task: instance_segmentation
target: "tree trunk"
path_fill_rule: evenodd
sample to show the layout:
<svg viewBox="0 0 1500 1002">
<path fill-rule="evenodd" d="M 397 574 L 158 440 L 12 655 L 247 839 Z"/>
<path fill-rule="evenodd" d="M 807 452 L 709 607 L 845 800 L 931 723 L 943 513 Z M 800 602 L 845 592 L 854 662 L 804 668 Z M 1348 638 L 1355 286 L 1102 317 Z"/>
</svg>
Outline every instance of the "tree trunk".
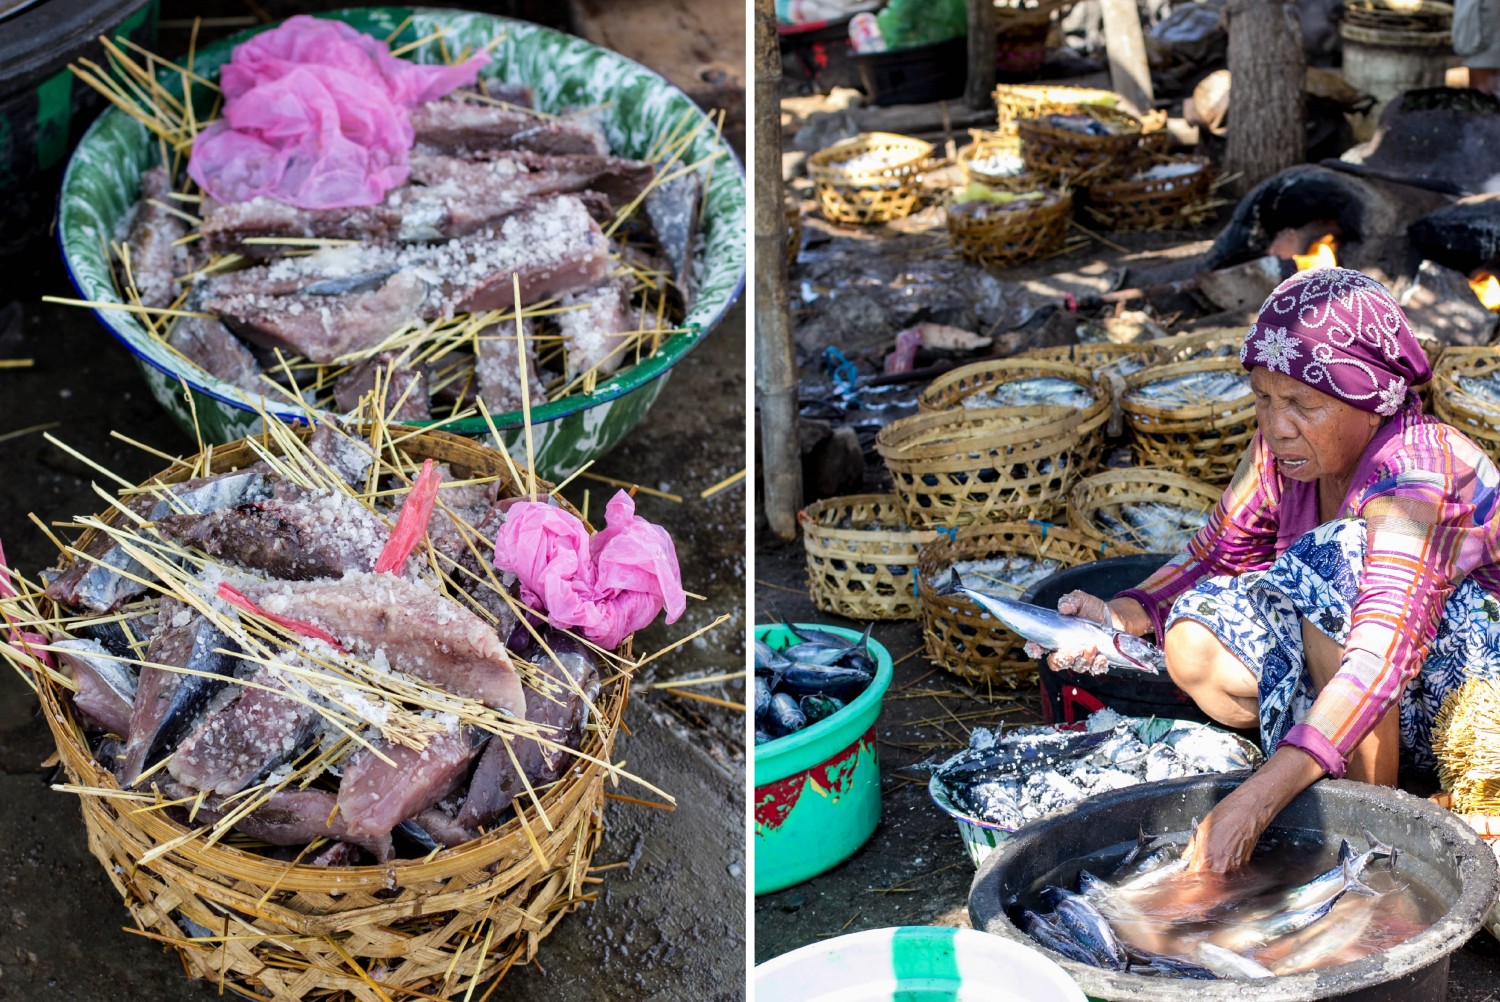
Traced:
<svg viewBox="0 0 1500 1002">
<path fill-rule="evenodd" d="M 1242 194 L 1271 175 L 1304 161 L 1306 137 L 1304 102 L 1306 69 L 1301 28 L 1295 3 L 1284 0 L 1233 0 L 1225 7 L 1228 18 L 1228 64 L 1231 74 L 1225 171 L 1242 175 L 1235 183 L 1235 190 Z"/>
<path fill-rule="evenodd" d="M 970 108 L 981 109 L 992 105 L 996 81 L 996 42 L 997 20 L 993 0 L 967 0 L 968 14 L 968 52 L 966 100 Z"/>
<path fill-rule="evenodd" d="M 792 540 L 797 534 L 796 516 L 802 501 L 801 460 L 797 430 L 798 412 L 796 366 L 787 287 L 786 219 L 783 206 L 782 156 L 779 92 L 781 73 L 774 0 L 756 0 L 753 152 L 755 265 L 754 270 L 755 380 L 761 427 L 764 510 L 770 529 L 782 540 Z"/>
<path fill-rule="evenodd" d="M 1102 10 L 1111 86 L 1137 114 L 1149 113 L 1153 108 L 1154 97 L 1140 16 L 1135 0 L 1102 0 Z"/>
</svg>

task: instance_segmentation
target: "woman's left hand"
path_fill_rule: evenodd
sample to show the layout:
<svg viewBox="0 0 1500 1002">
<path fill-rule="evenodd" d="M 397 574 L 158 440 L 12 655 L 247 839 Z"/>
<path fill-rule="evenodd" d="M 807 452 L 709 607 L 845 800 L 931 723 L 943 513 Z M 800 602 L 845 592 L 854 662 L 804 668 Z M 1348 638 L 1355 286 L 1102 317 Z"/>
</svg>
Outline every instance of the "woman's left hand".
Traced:
<svg viewBox="0 0 1500 1002">
<path fill-rule="evenodd" d="M 1188 872 L 1224 873 L 1239 868 L 1248 861 L 1261 835 L 1280 811 L 1301 792 L 1323 775 L 1321 764 L 1296 747 L 1285 746 L 1276 750 L 1266 764 L 1216 806 L 1198 826 L 1187 848 Z"/>
</svg>

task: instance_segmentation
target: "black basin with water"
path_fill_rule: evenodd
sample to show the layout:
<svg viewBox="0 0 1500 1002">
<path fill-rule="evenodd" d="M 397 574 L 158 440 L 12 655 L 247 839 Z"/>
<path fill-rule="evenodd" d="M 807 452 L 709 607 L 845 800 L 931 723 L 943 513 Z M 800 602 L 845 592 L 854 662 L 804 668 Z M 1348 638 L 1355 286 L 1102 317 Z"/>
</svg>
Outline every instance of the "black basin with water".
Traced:
<svg viewBox="0 0 1500 1002">
<path fill-rule="evenodd" d="M 1274 826 L 1327 834 L 1328 841 L 1365 832 L 1401 850 L 1397 872 L 1450 905 L 1434 925 L 1402 944 L 1362 960 L 1332 968 L 1264 980 L 1180 981 L 1120 973 L 1082 965 L 1051 953 L 1090 997 L 1120 1002 L 1302 1002 L 1337 999 L 1343 1002 L 1442 1002 L 1446 997 L 1450 955 L 1479 930 L 1497 896 L 1497 865 L 1492 851 L 1463 820 L 1427 801 L 1397 790 L 1340 780 L 1322 780 L 1300 795 L 1277 818 Z M 1092 797 L 1026 827 L 1001 843 L 976 874 L 968 902 L 973 927 L 1041 949 L 1008 918 L 1006 909 L 1034 900 L 1039 879 L 1081 856 L 1119 844 L 1133 844 L 1140 830 L 1163 832 L 1186 830 L 1241 782 L 1247 772 L 1148 783 Z M 1055 876 L 1062 881 L 1076 880 L 1077 862 Z"/>
</svg>

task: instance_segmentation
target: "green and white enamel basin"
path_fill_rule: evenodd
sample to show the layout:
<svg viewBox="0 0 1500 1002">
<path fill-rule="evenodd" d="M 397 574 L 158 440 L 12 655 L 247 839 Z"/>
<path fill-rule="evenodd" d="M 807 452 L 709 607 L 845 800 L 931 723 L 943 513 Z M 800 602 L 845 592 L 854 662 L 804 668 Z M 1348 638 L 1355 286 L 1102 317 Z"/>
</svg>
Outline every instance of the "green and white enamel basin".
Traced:
<svg viewBox="0 0 1500 1002">
<path fill-rule="evenodd" d="M 643 159 L 661 137 L 684 133 L 705 114 L 681 91 L 639 63 L 570 35 L 518 20 L 473 12 L 399 7 L 376 7 L 324 13 L 383 40 L 405 24 L 391 46 L 432 39 L 406 56 L 420 62 L 439 62 L 443 43 L 449 52 L 473 51 L 501 37 L 482 76 L 491 81 L 524 84 L 533 89 L 539 110 L 600 106 L 599 120 L 616 154 Z M 698 236 L 692 306 L 681 325 L 683 332 L 667 337 L 653 356 L 600 381 L 592 394 L 576 394 L 538 406 L 532 411 L 535 466 L 547 478 L 564 477 L 616 445 L 643 417 L 662 392 L 668 369 L 715 328 L 745 288 L 745 183 L 742 165 L 712 127 L 700 129 L 682 161 L 699 162 L 721 148 L 726 154 L 712 166 Z M 92 302 L 118 302 L 106 246 L 122 237 L 125 217 L 138 198 L 140 174 L 153 163 L 157 149 L 143 126 L 113 107 L 100 116 L 81 140 L 64 175 L 57 230 L 66 264 L 81 297 Z M 97 308 L 99 321 L 131 350 L 155 398 L 190 434 L 195 420 L 205 442 L 225 443 L 259 431 L 261 408 L 288 421 L 306 420 L 306 413 L 287 402 L 250 394 L 184 362 L 151 336 L 132 312 Z M 211 78 L 251 31 L 197 50 L 193 70 Z M 521 442 L 522 413 L 515 411 L 490 415 L 510 446 Z M 489 428 L 481 416 L 442 427 L 463 434 L 485 435 Z"/>
</svg>

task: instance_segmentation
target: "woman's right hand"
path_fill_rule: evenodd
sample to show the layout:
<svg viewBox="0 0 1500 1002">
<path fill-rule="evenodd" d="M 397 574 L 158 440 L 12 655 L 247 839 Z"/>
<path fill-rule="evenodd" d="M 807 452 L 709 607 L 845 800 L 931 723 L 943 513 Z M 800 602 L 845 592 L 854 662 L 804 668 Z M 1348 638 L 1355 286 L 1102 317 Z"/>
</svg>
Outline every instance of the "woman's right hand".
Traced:
<svg viewBox="0 0 1500 1002">
<path fill-rule="evenodd" d="M 1150 623 L 1144 609 L 1133 599 L 1126 598 L 1116 599 L 1109 602 L 1081 590 L 1076 590 L 1066 594 L 1059 599 L 1057 607 L 1059 613 L 1088 620 L 1129 633 L 1138 633 L 1133 627 L 1143 621 Z M 1101 674 L 1108 669 L 1108 661 L 1094 646 L 1080 649 L 1055 651 L 1048 658 L 1048 665 L 1055 670 L 1068 670 L 1088 674 Z"/>
</svg>

